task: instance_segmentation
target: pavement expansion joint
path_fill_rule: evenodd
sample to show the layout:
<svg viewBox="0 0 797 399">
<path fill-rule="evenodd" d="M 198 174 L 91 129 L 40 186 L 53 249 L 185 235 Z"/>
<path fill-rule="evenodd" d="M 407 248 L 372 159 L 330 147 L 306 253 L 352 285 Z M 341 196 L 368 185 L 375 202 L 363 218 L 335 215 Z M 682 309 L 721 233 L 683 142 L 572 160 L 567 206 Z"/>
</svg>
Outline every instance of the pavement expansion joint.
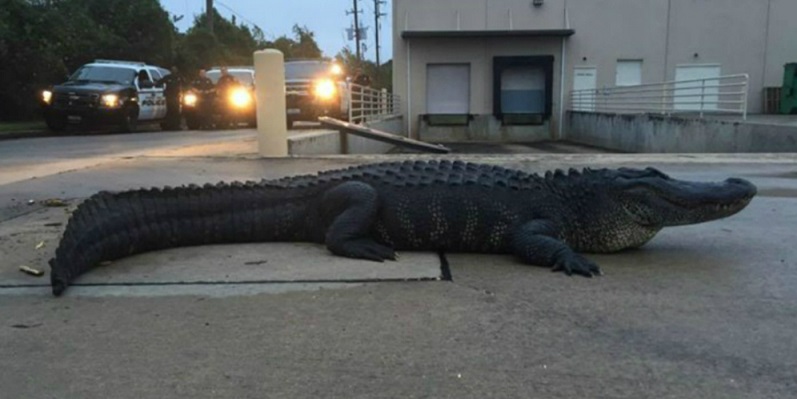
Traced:
<svg viewBox="0 0 797 399">
<path fill-rule="evenodd" d="M 440 279 L 444 281 L 454 281 L 451 273 L 450 266 L 449 262 L 444 252 L 442 251 L 438 253 L 440 261 L 441 278 Z"/>
</svg>

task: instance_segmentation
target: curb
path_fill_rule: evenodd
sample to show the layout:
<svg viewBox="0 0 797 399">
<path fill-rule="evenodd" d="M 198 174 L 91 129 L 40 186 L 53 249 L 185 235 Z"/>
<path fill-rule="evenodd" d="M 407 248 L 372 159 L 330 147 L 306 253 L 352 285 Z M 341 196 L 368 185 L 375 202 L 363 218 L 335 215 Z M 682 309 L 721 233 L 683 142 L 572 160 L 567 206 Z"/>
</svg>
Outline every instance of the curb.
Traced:
<svg viewBox="0 0 797 399">
<path fill-rule="evenodd" d="M 32 131 L 18 131 L 6 133 L 0 133 L 0 141 L 8 140 L 31 138 L 53 137 L 60 136 L 57 133 L 46 130 L 34 130 Z"/>
</svg>

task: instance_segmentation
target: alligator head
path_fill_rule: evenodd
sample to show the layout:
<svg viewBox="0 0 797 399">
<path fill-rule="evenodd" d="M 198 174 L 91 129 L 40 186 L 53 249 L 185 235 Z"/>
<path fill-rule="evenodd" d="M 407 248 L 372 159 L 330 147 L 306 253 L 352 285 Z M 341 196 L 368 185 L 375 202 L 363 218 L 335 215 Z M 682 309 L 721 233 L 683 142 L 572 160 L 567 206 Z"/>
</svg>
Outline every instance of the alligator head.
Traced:
<svg viewBox="0 0 797 399">
<path fill-rule="evenodd" d="M 730 216 L 744 209 L 755 195 L 757 190 L 753 184 L 743 179 L 731 178 L 721 182 L 694 182 L 674 179 L 654 168 L 638 169 L 622 168 L 612 172 L 609 185 L 613 187 L 609 191 L 616 201 L 620 203 L 624 212 L 638 225 L 657 228 L 700 223 Z"/>
</svg>

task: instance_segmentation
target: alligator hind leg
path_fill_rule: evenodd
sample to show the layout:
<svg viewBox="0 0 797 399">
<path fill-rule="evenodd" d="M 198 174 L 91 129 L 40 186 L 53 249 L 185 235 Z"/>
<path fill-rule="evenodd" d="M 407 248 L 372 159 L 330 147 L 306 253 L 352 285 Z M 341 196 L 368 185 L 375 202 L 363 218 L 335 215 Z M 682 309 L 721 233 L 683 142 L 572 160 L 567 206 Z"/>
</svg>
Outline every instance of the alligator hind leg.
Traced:
<svg viewBox="0 0 797 399">
<path fill-rule="evenodd" d="M 559 231 L 553 223 L 547 220 L 535 220 L 523 225 L 515 234 L 513 238 L 513 247 L 515 254 L 527 263 L 540 266 L 551 267 L 552 271 L 560 271 L 569 275 L 576 274 L 588 277 L 602 274 L 598 265 L 577 253 L 564 242 L 557 238 Z"/>
<path fill-rule="evenodd" d="M 333 220 L 325 236 L 325 244 L 330 251 L 336 255 L 354 258 L 365 259 L 382 262 L 386 259 L 396 260 L 395 251 L 391 248 L 376 242 L 369 234 L 377 214 L 379 203 L 378 195 L 375 189 L 366 183 L 353 181 L 342 184 L 331 189 L 325 194 L 322 202 L 326 214 L 332 216 Z"/>
</svg>

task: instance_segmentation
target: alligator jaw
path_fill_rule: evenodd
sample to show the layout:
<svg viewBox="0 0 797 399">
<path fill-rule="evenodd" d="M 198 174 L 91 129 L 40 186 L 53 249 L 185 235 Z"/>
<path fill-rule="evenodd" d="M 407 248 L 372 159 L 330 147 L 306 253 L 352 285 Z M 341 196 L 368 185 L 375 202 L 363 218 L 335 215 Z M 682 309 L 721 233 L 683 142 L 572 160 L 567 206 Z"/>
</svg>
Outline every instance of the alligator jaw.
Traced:
<svg viewBox="0 0 797 399">
<path fill-rule="evenodd" d="M 674 180 L 667 182 L 669 189 L 660 191 L 661 197 L 674 210 L 670 212 L 664 212 L 662 220 L 664 226 L 672 226 L 701 223 L 727 217 L 739 212 L 749 204 L 757 192 L 756 186 L 744 179 L 732 178 L 720 183 L 705 183 L 687 182 Z"/>
</svg>

